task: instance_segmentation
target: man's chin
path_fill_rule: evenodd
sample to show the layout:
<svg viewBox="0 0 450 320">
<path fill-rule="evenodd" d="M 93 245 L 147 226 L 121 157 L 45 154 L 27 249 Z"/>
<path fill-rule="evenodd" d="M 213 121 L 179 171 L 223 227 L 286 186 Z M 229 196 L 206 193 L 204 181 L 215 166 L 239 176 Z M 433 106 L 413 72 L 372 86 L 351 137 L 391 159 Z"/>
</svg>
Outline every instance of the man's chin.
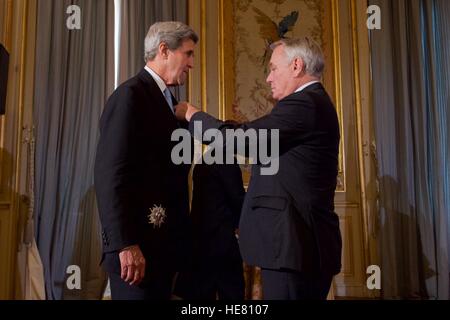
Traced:
<svg viewBox="0 0 450 320">
<path fill-rule="evenodd" d="M 180 85 L 184 85 L 186 82 L 187 78 L 187 74 L 183 74 L 180 78 L 179 81 Z"/>
<path fill-rule="evenodd" d="M 174 82 L 167 83 L 167 86 L 173 87 L 176 86 L 181 86 L 185 84 L 186 82 L 187 77 L 183 77 L 183 76 L 179 78 L 173 81 Z"/>
</svg>

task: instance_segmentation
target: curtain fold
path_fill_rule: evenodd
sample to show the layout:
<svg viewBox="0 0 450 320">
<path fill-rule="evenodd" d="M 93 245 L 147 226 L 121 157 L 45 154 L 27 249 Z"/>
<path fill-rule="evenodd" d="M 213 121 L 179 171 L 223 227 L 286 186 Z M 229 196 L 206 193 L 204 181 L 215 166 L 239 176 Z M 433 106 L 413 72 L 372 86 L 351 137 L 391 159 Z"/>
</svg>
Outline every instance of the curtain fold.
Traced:
<svg viewBox="0 0 450 320">
<path fill-rule="evenodd" d="M 98 134 L 98 123 L 106 98 L 113 91 L 114 75 L 113 36 L 114 2 L 106 0 L 40 0 L 38 2 L 35 100 L 34 118 L 37 134 L 36 141 L 36 238 L 44 267 L 47 299 L 94 299 L 102 297 L 106 278 L 99 265 L 101 254 L 101 241 L 96 203 L 93 191 L 93 170 Z M 66 26 L 66 19 L 70 16 L 65 12 L 70 5 L 77 5 L 81 10 L 81 30 L 69 30 Z M 68 278 L 75 274 L 67 271 L 70 266 L 79 266 L 81 289 L 71 289 L 67 285 L 67 280 L 76 284 L 76 278 Z"/>
<path fill-rule="evenodd" d="M 450 2 L 445 0 L 370 0 L 370 4 L 380 5 L 382 16 L 382 30 L 371 31 L 373 94 L 380 190 L 380 252 L 382 276 L 382 297 L 387 298 L 416 298 L 449 299 L 449 251 L 450 189 L 449 150 L 450 146 L 449 119 L 450 103 L 448 75 L 450 71 L 450 26 L 444 15 L 450 8 Z"/>
</svg>

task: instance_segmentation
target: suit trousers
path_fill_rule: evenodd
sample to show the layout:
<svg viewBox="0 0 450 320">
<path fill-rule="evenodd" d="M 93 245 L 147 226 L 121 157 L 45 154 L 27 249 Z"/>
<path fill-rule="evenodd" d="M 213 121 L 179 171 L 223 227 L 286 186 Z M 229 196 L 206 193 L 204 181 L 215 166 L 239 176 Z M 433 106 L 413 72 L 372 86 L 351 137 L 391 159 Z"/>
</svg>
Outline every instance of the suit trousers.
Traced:
<svg viewBox="0 0 450 320">
<path fill-rule="evenodd" d="M 266 300 L 325 300 L 330 289 L 333 277 L 332 275 L 313 275 L 285 269 L 278 270 L 266 269 L 262 268 L 262 272 L 263 298 Z"/>
<path fill-rule="evenodd" d="M 109 274 L 111 293 L 112 300 L 171 300 L 173 281 L 175 273 L 168 271 L 169 272 L 151 275 L 149 279 L 145 279 L 139 286 L 131 286 L 121 279 L 120 275 L 113 273 Z"/>
<path fill-rule="evenodd" d="M 200 269 L 180 273 L 177 280 L 176 289 L 175 294 L 186 300 L 244 300 L 245 286 L 242 261 L 225 263 L 222 266 L 212 265 L 208 267 L 204 266 Z"/>
</svg>

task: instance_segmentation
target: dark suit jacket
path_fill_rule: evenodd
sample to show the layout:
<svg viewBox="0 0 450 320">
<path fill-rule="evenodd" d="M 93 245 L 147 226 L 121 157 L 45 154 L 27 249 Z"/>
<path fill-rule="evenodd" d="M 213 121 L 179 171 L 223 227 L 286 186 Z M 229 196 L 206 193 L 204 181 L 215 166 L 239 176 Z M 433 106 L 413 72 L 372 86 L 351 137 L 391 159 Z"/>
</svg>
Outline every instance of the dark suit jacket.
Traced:
<svg viewBox="0 0 450 320">
<path fill-rule="evenodd" d="M 241 171 L 237 164 L 230 164 L 226 165 L 216 164 L 209 165 L 205 164 L 197 164 L 194 169 L 193 176 L 193 194 L 191 215 L 193 222 L 193 236 L 195 244 L 195 251 L 196 261 L 199 267 L 203 269 L 213 266 L 223 266 L 225 262 L 232 263 L 235 261 L 242 262 L 239 251 L 237 240 L 235 236 L 235 231 L 238 227 L 240 216 L 245 194 L 242 178 Z"/>
<path fill-rule="evenodd" d="M 192 268 L 187 272 L 181 272 L 178 276 L 174 294 L 189 300 L 196 300 L 213 299 L 218 291 L 219 296 L 228 299 L 238 299 L 244 296 L 244 289 L 243 266 L 235 231 L 238 227 L 245 191 L 243 185 L 241 170 L 237 164 L 203 164 L 195 165 L 193 172 L 193 194 L 191 212 L 193 224 L 193 235 L 194 247 Z"/>
<path fill-rule="evenodd" d="M 98 146 L 95 165 L 95 186 L 102 228 L 104 259 L 103 266 L 107 272 L 120 272 L 118 251 L 130 245 L 139 245 L 146 259 L 149 270 L 164 269 L 176 270 L 182 267 L 186 260 L 190 242 L 188 176 L 190 165 L 174 165 L 171 160 L 171 151 L 176 142 L 171 142 L 171 133 L 180 126 L 155 81 L 146 70 L 142 70 L 139 74 L 121 85 L 108 100 L 100 121 L 100 140 Z M 160 229 L 149 223 L 148 216 L 151 208 L 156 205 L 166 209 L 167 219 Z"/>
<path fill-rule="evenodd" d="M 251 179 L 243 208 L 240 224 L 240 247 L 243 259 L 249 264 L 272 269 L 288 269 L 311 273 L 336 274 L 341 270 L 341 238 L 338 217 L 334 211 L 334 196 L 338 171 L 339 129 L 337 114 L 330 98 L 321 84 L 317 83 L 309 86 L 299 93 L 292 94 L 279 101 L 270 114 L 251 122 L 242 124 L 224 123 L 202 112 L 196 114 L 192 117 L 189 128 L 193 133 L 195 121 L 201 121 L 203 131 L 213 128 L 219 129 L 223 132 L 227 129 L 279 129 L 280 143 L 279 171 L 275 176 L 261 175 L 261 164 L 253 166 Z"/>
</svg>

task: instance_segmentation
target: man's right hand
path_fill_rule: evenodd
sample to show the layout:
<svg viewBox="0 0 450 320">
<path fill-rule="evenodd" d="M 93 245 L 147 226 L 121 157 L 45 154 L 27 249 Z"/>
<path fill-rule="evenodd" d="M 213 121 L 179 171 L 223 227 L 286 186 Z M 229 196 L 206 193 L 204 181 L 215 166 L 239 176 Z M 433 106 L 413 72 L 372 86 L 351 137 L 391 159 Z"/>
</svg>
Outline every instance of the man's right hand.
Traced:
<svg viewBox="0 0 450 320">
<path fill-rule="evenodd" d="M 138 245 L 134 245 L 123 249 L 120 251 L 119 256 L 121 267 L 121 277 L 123 280 L 131 285 L 138 285 L 143 279 L 145 275 L 145 266 L 146 262 L 144 257 Z"/>
</svg>

